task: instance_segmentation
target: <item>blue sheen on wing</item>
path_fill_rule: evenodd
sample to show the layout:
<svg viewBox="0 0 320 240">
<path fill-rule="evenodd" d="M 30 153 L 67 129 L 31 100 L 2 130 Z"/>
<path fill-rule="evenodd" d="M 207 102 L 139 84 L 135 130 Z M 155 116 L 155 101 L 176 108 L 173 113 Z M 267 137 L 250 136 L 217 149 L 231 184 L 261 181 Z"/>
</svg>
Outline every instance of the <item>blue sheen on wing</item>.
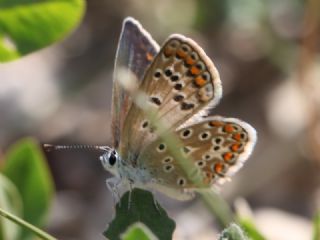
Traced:
<svg viewBox="0 0 320 240">
<path fill-rule="evenodd" d="M 129 96 L 121 86 L 117 78 L 116 77 L 119 69 L 126 68 L 132 72 L 141 83 L 145 72 L 148 67 L 159 50 L 159 46 L 152 38 L 149 33 L 145 31 L 137 21 L 130 17 L 125 19 L 120 36 L 116 57 L 114 72 L 113 90 L 112 109 L 112 122 L 113 142 L 115 149 L 119 146 L 121 131 L 123 128 L 124 120 L 131 105 L 131 100 Z"/>
</svg>

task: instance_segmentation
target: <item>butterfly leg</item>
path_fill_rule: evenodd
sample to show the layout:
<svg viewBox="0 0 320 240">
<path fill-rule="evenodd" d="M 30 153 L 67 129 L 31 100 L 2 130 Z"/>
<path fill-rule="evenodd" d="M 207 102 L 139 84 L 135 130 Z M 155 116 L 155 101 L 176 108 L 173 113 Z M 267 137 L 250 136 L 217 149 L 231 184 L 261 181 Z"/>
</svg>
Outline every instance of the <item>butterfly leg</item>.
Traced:
<svg viewBox="0 0 320 240">
<path fill-rule="evenodd" d="M 153 200 L 155 208 L 156 208 L 160 215 L 161 215 L 160 205 L 159 204 L 155 198 L 154 191 L 154 189 L 152 192 L 153 196 Z"/>
<path fill-rule="evenodd" d="M 109 178 L 106 180 L 106 184 L 109 191 L 111 192 L 114 203 L 114 206 L 118 200 L 119 201 L 119 205 L 121 204 L 120 199 L 119 191 L 118 188 L 121 183 L 121 179 L 116 177 L 112 177 L 114 178 Z"/>
<path fill-rule="evenodd" d="M 129 189 L 128 204 L 128 210 L 130 210 L 132 198 L 133 183 L 133 181 L 129 179 L 128 181 Z"/>
<path fill-rule="evenodd" d="M 181 191 L 181 196 L 182 200 L 186 200 L 193 199 L 195 197 L 195 193 L 192 191 Z"/>
<path fill-rule="evenodd" d="M 150 187 L 151 192 L 153 196 L 153 202 L 155 207 L 159 213 L 160 215 L 161 213 L 160 206 L 155 197 L 155 193 L 156 191 L 154 187 Z M 157 184 L 157 180 L 155 179 L 151 179 L 151 184 L 153 185 Z"/>
</svg>

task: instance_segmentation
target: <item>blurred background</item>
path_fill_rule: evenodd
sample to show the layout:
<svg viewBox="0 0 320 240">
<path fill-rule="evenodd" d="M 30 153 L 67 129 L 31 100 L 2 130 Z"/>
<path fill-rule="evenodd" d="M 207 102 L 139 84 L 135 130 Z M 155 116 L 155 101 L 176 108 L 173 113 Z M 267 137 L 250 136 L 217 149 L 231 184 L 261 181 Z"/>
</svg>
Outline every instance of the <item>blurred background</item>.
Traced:
<svg viewBox="0 0 320 240">
<path fill-rule="evenodd" d="M 111 145 L 111 100 L 112 76 L 115 53 L 123 19 L 128 16 L 135 17 L 160 45 L 171 33 L 180 33 L 192 38 L 201 45 L 220 71 L 224 95 L 219 105 L 212 110 L 212 114 L 239 118 L 249 123 L 257 129 L 258 140 L 254 153 L 232 181 L 217 189 L 230 204 L 253 217 L 259 229 L 269 240 L 288 239 L 294 240 L 311 239 L 312 225 L 311 220 L 320 204 L 320 47 L 320 2 L 316 0 L 263 0 L 259 1 L 251 0 L 189 0 L 163 1 L 145 0 L 135 1 L 87 0 L 87 11 L 81 25 L 64 41 L 14 62 L 0 65 L 0 113 L 0 148 L 3 153 L 13 142 L 25 136 L 33 136 L 42 143 Z M 99 154 L 86 151 L 58 151 L 46 153 L 55 182 L 57 192 L 49 218 L 48 230 L 59 239 L 106 239 L 101 235 L 114 213 L 112 197 L 105 184 L 105 179 L 111 175 L 104 171 L 98 159 Z M 198 198 L 189 202 L 180 202 L 158 195 L 158 199 L 178 225 L 174 239 L 215 239 L 219 230 L 212 217 Z"/>
</svg>

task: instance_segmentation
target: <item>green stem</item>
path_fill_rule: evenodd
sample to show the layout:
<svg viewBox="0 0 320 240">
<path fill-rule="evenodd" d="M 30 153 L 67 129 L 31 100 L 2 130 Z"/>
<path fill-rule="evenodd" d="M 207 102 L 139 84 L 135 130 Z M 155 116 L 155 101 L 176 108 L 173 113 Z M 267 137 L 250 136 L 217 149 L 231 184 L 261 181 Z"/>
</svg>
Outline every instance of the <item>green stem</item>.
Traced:
<svg viewBox="0 0 320 240">
<path fill-rule="evenodd" d="M 314 218 L 313 225 L 313 240 L 319 240 L 320 238 L 320 211 L 318 211 L 315 216 Z"/>
<path fill-rule="evenodd" d="M 216 194 L 213 190 L 208 192 L 204 192 L 198 191 L 201 196 L 203 201 L 205 202 L 209 209 L 216 218 L 221 228 L 225 228 L 231 224 L 229 223 L 236 222 L 234 215 L 230 207 L 224 199 L 223 199 L 217 194 Z"/>
<path fill-rule="evenodd" d="M 17 224 L 28 229 L 40 238 L 44 240 L 57 240 L 56 238 L 43 231 L 42 230 L 14 215 L 0 208 L 0 215 Z"/>
</svg>

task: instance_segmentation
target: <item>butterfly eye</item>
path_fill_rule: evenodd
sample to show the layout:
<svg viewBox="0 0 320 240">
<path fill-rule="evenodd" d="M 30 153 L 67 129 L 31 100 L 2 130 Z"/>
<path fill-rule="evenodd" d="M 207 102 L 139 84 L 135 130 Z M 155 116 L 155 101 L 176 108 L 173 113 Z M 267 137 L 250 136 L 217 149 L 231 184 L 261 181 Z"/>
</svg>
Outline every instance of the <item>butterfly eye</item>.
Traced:
<svg viewBox="0 0 320 240">
<path fill-rule="evenodd" d="M 110 165 L 111 166 L 112 166 L 116 163 L 117 159 L 116 152 L 114 151 L 112 152 L 111 153 L 108 160 Z"/>
</svg>

